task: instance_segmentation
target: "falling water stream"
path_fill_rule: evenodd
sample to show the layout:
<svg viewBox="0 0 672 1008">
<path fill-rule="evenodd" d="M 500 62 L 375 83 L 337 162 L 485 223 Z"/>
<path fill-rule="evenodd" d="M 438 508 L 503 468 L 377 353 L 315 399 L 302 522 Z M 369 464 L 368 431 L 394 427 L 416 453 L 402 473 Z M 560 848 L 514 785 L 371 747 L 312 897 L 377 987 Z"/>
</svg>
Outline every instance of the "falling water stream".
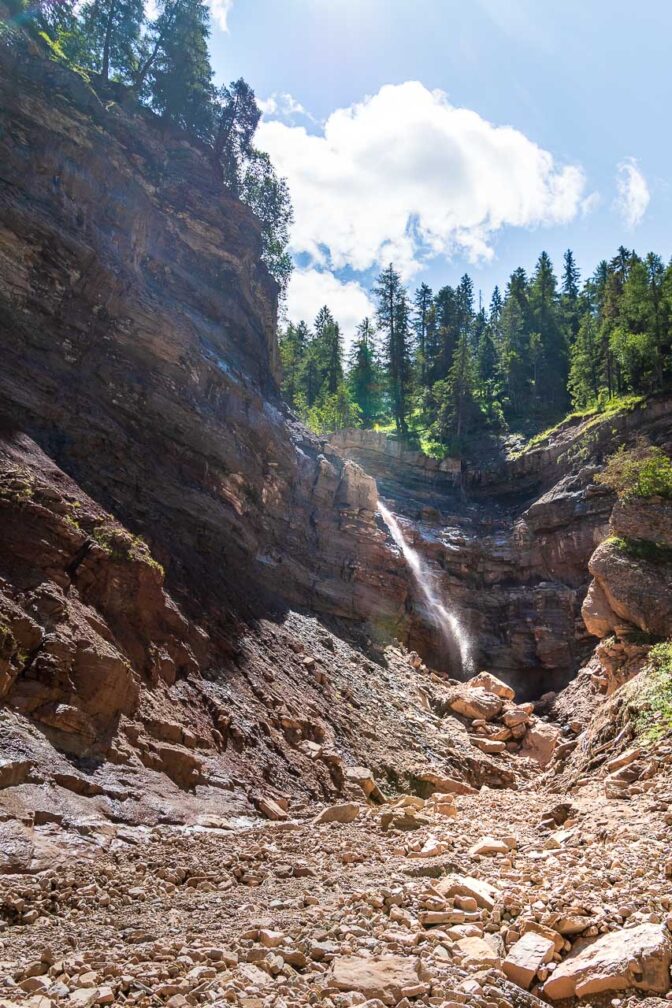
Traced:
<svg viewBox="0 0 672 1008">
<path fill-rule="evenodd" d="M 458 650 L 463 673 L 473 674 L 473 660 L 471 656 L 469 639 L 457 616 L 444 605 L 437 593 L 433 576 L 428 566 L 416 550 L 408 543 L 396 518 L 379 499 L 378 509 L 395 542 L 399 547 L 410 569 L 426 603 L 433 621 L 441 632 L 450 650 Z"/>
</svg>

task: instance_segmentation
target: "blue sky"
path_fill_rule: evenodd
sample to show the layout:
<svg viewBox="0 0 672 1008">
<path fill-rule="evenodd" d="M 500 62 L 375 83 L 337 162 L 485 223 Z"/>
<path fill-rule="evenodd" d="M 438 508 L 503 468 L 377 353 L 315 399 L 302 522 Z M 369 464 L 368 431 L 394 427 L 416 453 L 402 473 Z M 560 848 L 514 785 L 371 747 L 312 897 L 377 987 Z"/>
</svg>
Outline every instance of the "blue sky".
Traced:
<svg viewBox="0 0 672 1008">
<path fill-rule="evenodd" d="M 654 249 L 667 259 L 672 253 L 672 142 L 668 123 L 672 100 L 669 46 L 672 35 L 672 3 L 644 0 L 637 6 L 620 0 L 535 0 L 214 0 L 211 51 L 219 83 L 242 75 L 252 84 L 266 111 L 258 139 L 289 179 L 298 215 L 293 244 L 299 266 L 289 293 L 290 315 L 311 315 L 326 298 L 348 332 L 370 306 L 367 291 L 382 263 L 397 260 L 409 285 L 453 283 L 467 270 L 487 301 L 495 282 L 503 286 L 517 264 L 531 269 L 541 249 L 547 249 L 559 269 L 564 248 L 572 247 L 585 274 L 623 243 L 642 252 Z"/>
</svg>

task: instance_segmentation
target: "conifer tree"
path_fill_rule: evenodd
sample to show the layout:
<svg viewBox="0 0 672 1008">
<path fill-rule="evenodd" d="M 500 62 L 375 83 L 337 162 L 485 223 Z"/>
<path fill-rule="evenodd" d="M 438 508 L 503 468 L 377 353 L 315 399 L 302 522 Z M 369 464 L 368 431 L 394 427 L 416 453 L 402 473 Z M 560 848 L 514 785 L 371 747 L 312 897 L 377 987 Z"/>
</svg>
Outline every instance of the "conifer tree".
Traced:
<svg viewBox="0 0 672 1008">
<path fill-rule="evenodd" d="M 254 92 L 244 79 L 240 78 L 229 85 L 221 88 L 218 94 L 218 107 L 213 145 L 213 161 L 226 186 L 237 195 L 240 194 L 244 169 L 247 163 L 254 155 L 253 139 L 261 117 L 261 111 L 256 101 Z"/>
<path fill-rule="evenodd" d="M 411 384 L 411 339 L 408 298 L 400 276 L 391 263 L 378 277 L 374 290 L 378 300 L 377 315 L 378 325 L 382 332 L 384 341 L 384 356 L 386 367 L 392 414 L 397 431 L 404 438 L 408 433 L 408 415 Z"/>
<path fill-rule="evenodd" d="M 431 288 L 424 282 L 416 291 L 414 298 L 414 307 L 413 324 L 416 340 L 416 368 L 418 383 L 422 388 L 426 385 L 428 365 L 428 355 L 430 335 L 430 328 L 432 321 L 433 294 Z"/>
<path fill-rule="evenodd" d="M 141 32 L 144 21 L 144 6 L 141 0 L 89 0 L 80 12 L 81 31 L 86 43 L 80 55 L 84 65 L 97 73 L 103 82 L 113 79 L 123 82 L 131 82 L 139 57 Z"/>
<path fill-rule="evenodd" d="M 364 428 L 371 428 L 381 411 L 381 374 L 375 351 L 373 325 L 368 317 L 358 327 L 356 337 L 349 356 L 348 379 L 348 386 L 352 400 L 360 410 L 361 423 Z"/>
<path fill-rule="evenodd" d="M 459 338 L 450 370 L 447 378 L 437 383 L 433 388 L 432 393 L 436 402 L 436 420 L 431 431 L 444 443 L 459 449 L 465 436 L 469 434 L 480 412 L 476 400 L 476 375 L 468 335 L 464 332 Z"/>
<path fill-rule="evenodd" d="M 556 279 L 551 261 L 546 252 L 541 252 L 529 289 L 529 299 L 531 328 L 536 337 L 529 342 L 530 358 L 533 370 L 532 387 L 537 406 L 550 406 L 556 409 L 567 406 L 566 388 L 568 368 L 567 343 L 561 321 Z"/>
<path fill-rule="evenodd" d="M 582 409 L 597 402 L 601 384 L 601 376 L 600 345 L 597 321 L 593 315 L 588 313 L 582 319 L 577 337 L 571 349 L 568 386 L 574 408 Z"/>
<path fill-rule="evenodd" d="M 179 0 L 178 4 L 166 4 L 153 26 L 152 34 L 161 41 L 147 75 L 153 108 L 168 120 L 189 131 L 199 139 L 210 140 L 213 134 L 214 118 L 214 90 L 208 50 L 209 24 L 209 11 L 203 0 Z"/>
<path fill-rule="evenodd" d="M 577 337 L 580 323 L 581 313 L 579 293 L 580 272 L 576 264 L 572 251 L 568 249 L 564 255 L 564 261 L 562 287 L 561 302 L 563 321 L 569 346 L 571 346 Z"/>
</svg>

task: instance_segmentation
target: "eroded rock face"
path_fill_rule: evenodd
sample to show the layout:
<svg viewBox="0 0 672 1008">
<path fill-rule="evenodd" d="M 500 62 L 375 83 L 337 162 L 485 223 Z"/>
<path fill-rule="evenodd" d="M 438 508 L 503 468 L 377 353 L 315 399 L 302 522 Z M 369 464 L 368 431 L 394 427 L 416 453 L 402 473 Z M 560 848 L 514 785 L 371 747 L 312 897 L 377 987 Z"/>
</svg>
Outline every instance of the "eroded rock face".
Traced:
<svg viewBox="0 0 672 1008">
<path fill-rule="evenodd" d="M 617 631 L 625 626 L 633 626 L 644 632 L 664 637 L 672 633 L 672 564 L 663 553 L 659 560 L 654 549 L 650 560 L 633 552 L 618 539 L 605 541 L 590 558 L 589 569 L 601 591 L 601 597 L 606 603 L 601 612 L 601 618 L 593 622 L 589 613 L 589 620 L 594 631 L 602 631 L 598 636 L 605 636 L 604 628 Z M 609 617 L 609 610 L 615 615 L 616 621 Z"/>
<path fill-rule="evenodd" d="M 407 575 L 374 523 L 376 484 L 353 463 L 346 463 L 309 434 L 282 407 L 277 390 L 276 289 L 260 260 L 260 235 L 253 215 L 214 179 L 208 160 L 183 134 L 163 128 L 152 113 L 99 98 L 76 74 L 17 45 L 0 51 L 0 156 L 3 166 L 0 212 L 0 318 L 3 364 L 0 374 L 0 398 L 5 421 L 32 437 L 92 497 L 150 543 L 176 593 L 230 631 L 232 611 L 261 614 L 285 604 L 300 604 L 358 621 L 374 615 L 387 630 L 402 621 Z"/>
</svg>

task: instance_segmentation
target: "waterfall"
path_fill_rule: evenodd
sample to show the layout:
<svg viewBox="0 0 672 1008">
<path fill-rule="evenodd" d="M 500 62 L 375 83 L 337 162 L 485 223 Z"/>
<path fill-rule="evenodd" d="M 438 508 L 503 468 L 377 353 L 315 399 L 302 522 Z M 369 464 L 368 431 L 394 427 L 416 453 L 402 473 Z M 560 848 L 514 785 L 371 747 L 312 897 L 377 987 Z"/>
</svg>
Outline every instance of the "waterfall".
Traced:
<svg viewBox="0 0 672 1008">
<path fill-rule="evenodd" d="M 467 635 L 457 616 L 446 607 L 438 595 L 433 576 L 428 566 L 416 550 L 408 543 L 396 518 L 379 499 L 378 509 L 393 539 L 400 549 L 409 567 L 425 601 L 433 621 L 441 632 L 450 650 L 457 650 L 463 673 L 473 674 L 474 666 L 470 651 L 470 643 Z"/>
</svg>

